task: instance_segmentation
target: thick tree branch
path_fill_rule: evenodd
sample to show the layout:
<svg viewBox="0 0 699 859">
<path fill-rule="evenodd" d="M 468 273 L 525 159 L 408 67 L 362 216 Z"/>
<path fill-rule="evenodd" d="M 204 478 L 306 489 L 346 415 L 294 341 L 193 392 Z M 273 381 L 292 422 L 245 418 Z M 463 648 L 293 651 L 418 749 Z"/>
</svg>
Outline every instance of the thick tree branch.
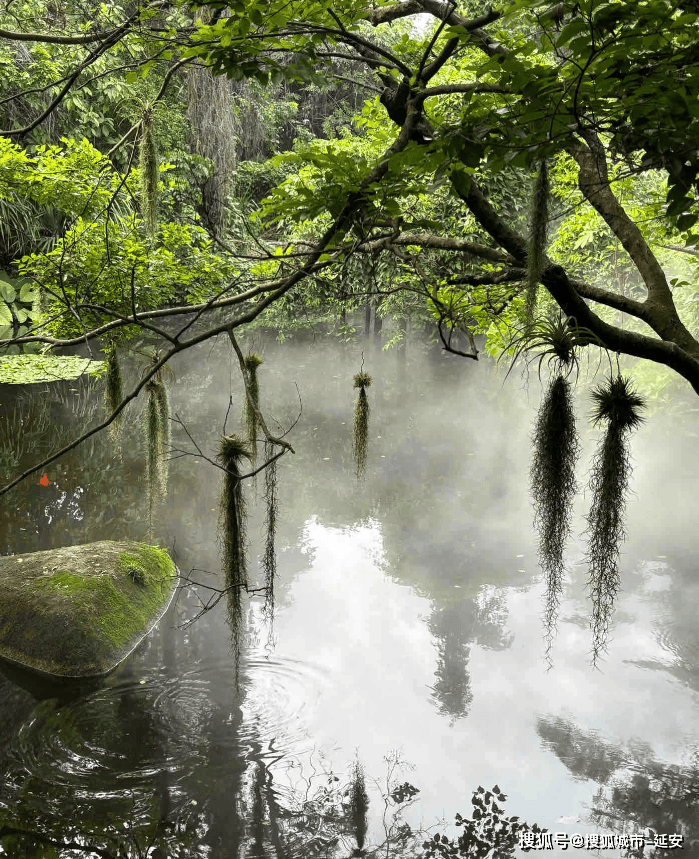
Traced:
<svg viewBox="0 0 699 859">
<path fill-rule="evenodd" d="M 568 316 L 573 316 L 579 326 L 587 327 L 596 334 L 609 349 L 637 357 L 644 358 L 666 365 L 685 378 L 699 395 L 699 360 L 674 343 L 658 339 L 610 325 L 602 320 L 591 310 L 577 291 L 561 266 L 549 265 L 543 270 L 541 280 L 554 299 Z"/>
<path fill-rule="evenodd" d="M 368 10 L 364 18 L 373 26 L 391 22 L 398 19 L 421 13 L 428 13 L 450 25 L 458 25 L 471 32 L 478 31 L 483 27 L 499 19 L 503 14 L 490 8 L 477 18 L 470 20 L 453 9 L 452 5 L 436 0 L 406 0 L 389 6 Z M 490 37 L 485 37 L 490 42 Z"/>
<path fill-rule="evenodd" d="M 399 2 L 393 5 L 372 9 L 367 11 L 365 18 L 372 26 L 377 26 L 384 23 L 388 23 L 402 18 L 421 13 L 423 10 L 420 4 L 417 0 L 406 0 L 406 2 Z"/>
<path fill-rule="evenodd" d="M 469 254 L 477 257 L 507 264 L 513 264 L 517 261 L 512 256 L 497 249 L 466 240 L 444 236 L 437 236 L 425 233 L 401 233 L 397 234 L 363 242 L 356 249 L 361 252 L 374 252 L 379 250 L 388 249 L 392 246 L 415 246 L 434 249 L 452 251 Z"/>
<path fill-rule="evenodd" d="M 647 290 L 647 297 L 635 314 L 641 318 L 662 338 L 673 342 L 692 355 L 699 358 L 699 344 L 680 320 L 664 271 L 646 241 L 637 225 L 628 215 L 611 190 L 605 150 L 596 134 L 590 131 L 581 133 L 588 144 L 570 148 L 570 153 L 579 165 L 578 184 L 583 195 L 607 224 L 627 252 L 642 277 Z"/>
<path fill-rule="evenodd" d="M 583 281 L 577 279 L 569 278 L 571 284 L 583 298 L 587 298 L 596 302 L 628 314 L 645 321 L 644 316 L 646 309 L 643 303 L 629 297 L 600 288 Z"/>
<path fill-rule="evenodd" d="M 465 191 L 461 182 L 457 180 L 457 176 L 452 173 L 452 183 L 457 194 L 467 205 L 483 228 L 494 238 L 497 243 L 507 251 L 518 265 L 525 265 L 528 253 L 527 241 L 501 219 L 478 186 L 474 178 L 458 173 L 459 178 L 466 178 L 468 187 Z"/>
<path fill-rule="evenodd" d="M 579 166 L 578 182 L 581 193 L 603 219 L 628 253 L 642 277 L 648 291 L 648 299 L 654 303 L 672 304 L 672 298 L 663 270 L 650 249 L 637 225 L 628 215 L 611 190 L 605 150 L 595 133 L 585 133 L 588 144 L 570 148 L 570 153 L 575 159 Z"/>
<path fill-rule="evenodd" d="M 566 314 L 575 317 L 578 324 L 590 329 L 609 349 L 638 357 L 646 358 L 668 366 L 684 377 L 699 395 L 699 356 L 668 339 L 661 340 L 613 326 L 605 322 L 590 309 L 561 266 L 548 263 L 542 272 L 541 281 Z M 520 261 L 526 262 L 527 248 L 526 241 L 502 221 L 478 187 L 475 180 L 470 180 L 467 193 L 457 192 L 467 204 L 476 219 L 496 241 Z M 589 297 L 604 299 L 602 303 L 609 304 L 610 294 L 603 291 L 595 297 L 592 293 Z M 628 312 L 633 309 L 622 308 Z"/>
<path fill-rule="evenodd" d="M 509 52 L 502 46 L 497 43 L 481 28 L 497 20 L 502 17 L 502 13 L 489 8 L 484 14 L 475 19 L 470 20 L 456 11 L 449 11 L 450 7 L 441 0 L 418 0 L 420 11 L 428 13 L 450 25 L 460 26 L 469 31 L 473 43 L 477 45 L 489 56 L 497 54 L 505 55 Z"/>
<path fill-rule="evenodd" d="M 0 38 L 16 41 L 31 42 L 37 42 L 55 44 L 77 45 L 94 43 L 108 39 L 123 26 L 123 24 L 118 27 L 111 30 L 98 33 L 80 36 L 64 36 L 33 32 L 27 33 L 11 31 L 0 29 Z"/>
</svg>

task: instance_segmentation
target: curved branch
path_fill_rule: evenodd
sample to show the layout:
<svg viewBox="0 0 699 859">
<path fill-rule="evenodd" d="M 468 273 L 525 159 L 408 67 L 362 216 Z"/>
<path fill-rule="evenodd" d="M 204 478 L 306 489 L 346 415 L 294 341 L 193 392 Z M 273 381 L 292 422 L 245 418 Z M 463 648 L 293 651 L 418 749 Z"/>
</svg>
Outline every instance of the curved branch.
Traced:
<svg viewBox="0 0 699 859">
<path fill-rule="evenodd" d="M 590 131 L 580 131 L 588 146 L 580 145 L 569 150 L 579 165 L 578 185 L 584 197 L 602 218 L 625 249 L 642 277 L 647 290 L 647 297 L 634 314 L 645 321 L 661 338 L 675 343 L 690 354 L 699 358 L 699 344 L 680 319 L 664 272 L 636 223 L 632 220 L 611 190 L 604 147 L 596 134 Z"/>
<path fill-rule="evenodd" d="M 656 259 L 637 225 L 629 216 L 611 190 L 605 151 L 597 135 L 591 132 L 583 133 L 589 146 L 579 145 L 568 150 L 579 166 L 578 183 L 581 192 L 585 198 L 606 223 L 628 253 L 641 275 L 648 291 L 648 298 L 651 302 L 672 303 L 672 297 L 662 268 Z"/>
<path fill-rule="evenodd" d="M 279 445 L 293 453 L 295 452 L 290 444 L 282 439 L 272 436 L 267 427 L 264 417 L 251 396 L 247 372 L 245 367 L 244 358 L 236 339 L 232 328 L 228 328 L 226 332 L 238 358 L 245 389 L 248 404 L 265 435 L 266 439 L 270 442 Z M 254 476 L 261 468 L 254 472 L 246 476 Z"/>
<path fill-rule="evenodd" d="M 0 38 L 16 41 L 39 42 L 44 43 L 74 45 L 88 44 L 107 39 L 123 26 L 123 24 L 113 30 L 82 36 L 71 36 L 49 35 L 42 33 L 26 33 L 11 31 L 0 29 Z"/>
<path fill-rule="evenodd" d="M 517 264 L 522 265 L 526 263 L 528 251 L 528 243 L 524 238 L 501 219 L 481 190 L 473 177 L 463 173 L 453 172 L 451 176 L 452 184 L 459 197 L 464 201 L 480 224 L 495 240 L 502 247 L 512 256 Z M 468 182 L 465 190 L 461 181 L 464 177 Z"/>
<path fill-rule="evenodd" d="M 542 273 L 541 280 L 555 300 L 567 315 L 575 317 L 578 325 L 588 328 L 601 339 L 607 348 L 630 355 L 655 361 L 673 369 L 690 383 L 697 394 L 699 394 L 699 360 L 674 343 L 616 327 L 605 322 L 590 309 L 568 278 L 564 269 L 557 265 L 548 265 Z"/>
<path fill-rule="evenodd" d="M 357 250 L 361 252 L 373 252 L 389 248 L 393 246 L 414 246 L 465 253 L 485 259 L 508 264 L 513 264 L 517 262 L 513 256 L 498 249 L 489 247 L 472 241 L 444 236 L 437 236 L 425 233 L 400 233 L 396 235 L 392 235 L 364 242 L 357 246 Z"/>
</svg>

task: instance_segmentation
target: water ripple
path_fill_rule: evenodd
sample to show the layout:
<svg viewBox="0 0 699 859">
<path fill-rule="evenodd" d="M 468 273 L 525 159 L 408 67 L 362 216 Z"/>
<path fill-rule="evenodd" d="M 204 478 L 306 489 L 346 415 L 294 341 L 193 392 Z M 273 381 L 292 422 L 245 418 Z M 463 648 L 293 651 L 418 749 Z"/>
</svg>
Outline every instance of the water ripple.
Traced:
<svg viewBox="0 0 699 859">
<path fill-rule="evenodd" d="M 0 805 L 20 798 L 30 783 L 33 795 L 46 794 L 47 805 L 70 803 L 71 799 L 100 802 L 152 793 L 153 777 L 166 772 L 170 783 L 203 784 L 207 772 L 243 763 L 247 760 L 275 760 L 305 752 L 310 745 L 308 727 L 315 705 L 328 681 L 328 671 L 294 659 L 254 657 L 243 661 L 240 691 L 236 693 L 231 659 L 208 659 L 172 677 L 161 668 L 141 668 L 140 675 L 126 673 L 107 678 L 105 685 L 88 695 L 60 706 L 54 698 L 40 702 L 16 732 L 5 762 L 6 782 Z"/>
<path fill-rule="evenodd" d="M 307 748 L 309 733 L 309 723 L 320 698 L 330 682 L 330 672 L 326 669 L 308 662 L 275 656 L 274 658 L 252 658 L 247 661 L 245 667 L 248 683 L 242 709 L 245 717 L 240 736 L 246 740 L 258 742 L 264 745 L 277 741 L 285 748 L 297 752 Z"/>
</svg>

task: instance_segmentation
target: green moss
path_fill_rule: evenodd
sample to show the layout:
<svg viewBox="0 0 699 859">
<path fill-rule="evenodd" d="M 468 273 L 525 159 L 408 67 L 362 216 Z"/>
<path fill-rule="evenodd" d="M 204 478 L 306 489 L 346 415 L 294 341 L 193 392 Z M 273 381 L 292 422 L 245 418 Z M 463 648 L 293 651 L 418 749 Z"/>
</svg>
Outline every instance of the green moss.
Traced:
<svg viewBox="0 0 699 859">
<path fill-rule="evenodd" d="M 141 547 L 135 553 L 121 552 L 117 564 L 117 577 L 108 574 L 85 576 L 59 570 L 50 575 L 33 580 L 29 586 L 31 590 L 47 592 L 63 597 L 78 610 L 71 614 L 77 627 L 92 638 L 96 637 L 109 648 L 122 648 L 134 636 L 144 629 L 162 604 L 172 585 L 172 563 L 166 552 L 155 547 Z"/>
<path fill-rule="evenodd" d="M 156 589 L 163 595 L 169 590 L 172 573 L 172 562 L 166 551 L 154 546 L 139 547 L 138 554 L 126 552 L 120 553 L 117 565 L 117 569 L 133 579 L 135 571 L 139 572 L 145 586 Z"/>
</svg>

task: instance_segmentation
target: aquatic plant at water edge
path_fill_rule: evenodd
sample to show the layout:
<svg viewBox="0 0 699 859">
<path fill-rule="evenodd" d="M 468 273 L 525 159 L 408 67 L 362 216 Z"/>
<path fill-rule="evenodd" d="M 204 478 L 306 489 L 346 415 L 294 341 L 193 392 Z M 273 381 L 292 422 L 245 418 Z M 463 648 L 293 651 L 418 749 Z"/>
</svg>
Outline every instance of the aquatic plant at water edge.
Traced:
<svg viewBox="0 0 699 859">
<path fill-rule="evenodd" d="M 631 388 L 629 379 L 618 375 L 599 386 L 591 393 L 596 406 L 591 418 L 594 425 L 606 420 L 607 429 L 593 460 L 590 483 L 593 498 L 587 519 L 589 539 L 587 558 L 589 569 L 588 581 L 593 607 L 591 624 L 593 635 L 593 665 L 605 647 L 615 598 L 620 584 L 618 562 L 620 542 L 625 538 L 624 519 L 626 500 L 632 470 L 628 445 L 628 434 L 642 423 L 641 411 L 645 406 L 644 400 Z"/>
<path fill-rule="evenodd" d="M 559 373 L 550 384 L 539 408 L 532 439 L 534 454 L 530 470 L 530 485 L 534 508 L 534 524 L 539 534 L 539 562 L 546 581 L 545 607 L 544 611 L 546 654 L 549 658 L 563 588 L 565 543 L 570 534 L 572 506 L 576 490 L 575 469 L 580 447 L 575 421 L 570 383 Z"/>
<path fill-rule="evenodd" d="M 513 859 L 520 840 L 529 840 L 533 847 L 537 838 L 548 831 L 535 824 L 530 825 L 520 820 L 518 816 L 508 817 L 504 815 L 504 809 L 496 803 L 505 803 L 507 797 L 496 784 L 491 791 L 486 791 L 481 785 L 473 794 L 471 802 L 473 807 L 471 820 L 456 814 L 455 823 L 457 827 L 463 827 L 463 832 L 456 841 L 450 840 L 444 835 L 436 834 L 422 844 L 423 852 L 419 859 L 433 859 L 433 857 L 472 857 L 472 859 Z"/>
<path fill-rule="evenodd" d="M 355 461 L 357 478 L 361 478 L 365 471 L 367 457 L 368 439 L 368 425 L 370 410 L 365 388 L 370 387 L 372 380 L 366 372 L 360 372 L 354 376 L 354 388 L 358 388 L 359 392 L 355 406 L 353 441 L 353 453 Z"/>
</svg>

